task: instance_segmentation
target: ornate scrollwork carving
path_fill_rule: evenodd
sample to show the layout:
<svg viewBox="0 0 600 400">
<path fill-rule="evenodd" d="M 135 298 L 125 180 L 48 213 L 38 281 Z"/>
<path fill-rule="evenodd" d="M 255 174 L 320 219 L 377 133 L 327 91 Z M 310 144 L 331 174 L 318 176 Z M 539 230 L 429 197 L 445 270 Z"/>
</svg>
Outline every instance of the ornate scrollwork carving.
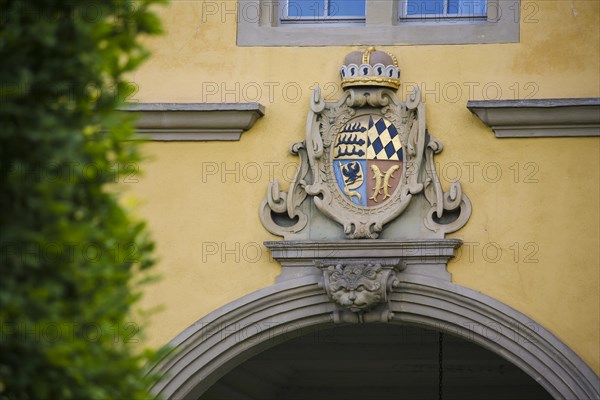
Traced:
<svg viewBox="0 0 600 400">
<path fill-rule="evenodd" d="M 434 160 L 434 154 L 441 153 L 443 146 L 439 141 L 428 134 L 428 141 L 425 155 L 426 161 L 425 196 L 431 206 L 425 218 L 424 224 L 428 229 L 437 233 L 445 234 L 456 231 L 464 226 L 470 217 L 472 210 L 470 199 L 462 192 L 462 187 L 459 181 L 452 182 L 449 192 L 443 192 L 435 167 Z"/>
<path fill-rule="evenodd" d="M 307 196 L 305 189 L 308 172 L 309 168 L 307 160 L 306 148 L 304 142 L 298 142 L 290 145 L 290 152 L 300 157 L 300 163 L 287 193 L 280 191 L 278 181 L 272 181 L 269 185 L 266 198 L 262 201 L 261 208 L 260 217 L 263 224 L 271 233 L 282 236 L 291 232 L 295 233 L 300 231 L 307 225 L 308 217 L 300 208 Z M 277 220 L 273 219 L 277 216 Z"/>
<path fill-rule="evenodd" d="M 328 103 L 324 100 L 318 87 L 313 91 L 306 126 L 306 139 L 293 145 L 291 151 L 300 157 L 298 171 L 287 193 L 281 192 L 277 181 L 270 183 L 267 195 L 261 206 L 261 219 L 269 232 L 289 238 L 306 227 L 308 207 L 301 207 L 307 197 L 312 201 L 320 213 L 343 226 L 344 235 L 349 239 L 378 239 L 386 224 L 399 217 L 406 210 L 414 196 L 424 194 L 431 206 L 424 220 L 424 226 L 438 236 L 455 231 L 466 223 L 471 213 L 471 203 L 463 193 L 459 182 L 452 183 L 449 192 L 443 192 L 435 168 L 434 155 L 442 151 L 442 145 L 426 131 L 425 109 L 419 89 L 415 88 L 404 103 L 387 85 L 372 86 L 372 78 L 368 73 L 383 73 L 384 68 L 379 71 L 377 63 L 363 71 L 353 72 L 365 75 L 364 86 L 347 79 L 344 93 L 338 101 Z M 373 51 L 377 59 L 387 56 Z"/>
</svg>

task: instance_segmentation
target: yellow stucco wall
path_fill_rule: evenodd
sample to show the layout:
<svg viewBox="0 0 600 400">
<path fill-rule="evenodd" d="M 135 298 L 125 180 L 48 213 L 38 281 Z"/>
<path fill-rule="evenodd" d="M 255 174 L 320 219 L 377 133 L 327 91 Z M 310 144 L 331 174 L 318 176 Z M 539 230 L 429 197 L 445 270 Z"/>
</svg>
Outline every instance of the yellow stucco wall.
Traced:
<svg viewBox="0 0 600 400">
<path fill-rule="evenodd" d="M 428 129 L 445 144 L 445 151 L 436 159 L 445 185 L 460 172 L 463 188 L 473 202 L 473 214 L 466 227 L 453 235 L 467 242 L 459 259 L 450 264 L 453 281 L 493 297 L 521 311 L 554 333 L 584 359 L 596 372 L 600 372 L 600 258 L 600 140 L 596 138 L 495 139 L 494 134 L 465 108 L 468 99 L 600 97 L 600 3 L 596 1 L 542 1 L 521 3 L 528 22 L 521 22 L 521 43 L 484 45 L 378 46 L 398 56 L 404 82 L 419 84 L 425 92 Z M 316 82 L 324 85 L 324 95 L 337 98 L 338 68 L 347 53 L 360 47 L 236 47 L 236 24 L 234 14 L 202 16 L 202 1 L 176 1 L 160 11 L 167 35 L 147 42 L 154 55 L 132 78 L 141 89 L 132 99 L 144 102 L 260 102 L 266 106 L 266 115 L 238 142 L 150 143 L 143 146 L 151 160 L 144 164 L 145 177 L 130 188 L 143 201 L 137 212 L 148 220 L 158 247 L 160 282 L 148 288 L 142 305 L 147 308 L 163 304 L 163 310 L 152 317 L 147 333 L 149 346 L 164 344 L 200 317 L 237 298 L 271 284 L 280 270 L 261 243 L 276 238 L 263 229 L 258 218 L 258 208 L 272 174 L 287 186 L 296 160 L 286 152 L 290 143 L 303 138 L 310 91 Z M 217 3 L 232 10 L 235 1 Z M 399 91 L 406 94 L 409 83 Z"/>
</svg>

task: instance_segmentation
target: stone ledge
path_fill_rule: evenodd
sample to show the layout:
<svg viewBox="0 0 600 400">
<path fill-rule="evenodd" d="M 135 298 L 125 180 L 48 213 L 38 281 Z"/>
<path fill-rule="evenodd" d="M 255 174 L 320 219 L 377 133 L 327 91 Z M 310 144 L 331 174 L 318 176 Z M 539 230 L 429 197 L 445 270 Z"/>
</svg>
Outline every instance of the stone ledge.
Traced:
<svg viewBox="0 0 600 400">
<path fill-rule="evenodd" d="M 341 263 L 352 264 L 356 262 L 371 263 L 400 260 L 402 264 L 401 270 L 405 273 L 423 275 L 449 281 L 451 277 L 446 268 L 448 261 L 455 256 L 457 249 L 462 245 L 462 241 L 458 239 L 400 240 L 386 240 L 377 239 L 373 240 L 306 241 L 267 241 L 263 244 L 270 250 L 274 259 L 282 264 L 282 273 L 277 278 L 277 282 L 309 275 L 320 275 L 319 265 L 330 263 Z"/>
<path fill-rule="evenodd" d="M 262 117 L 265 113 L 265 107 L 258 103 L 131 103 L 120 109 L 126 112 L 135 112 L 139 117 L 136 123 L 137 134 L 154 141 L 235 141 L 240 140 L 241 134 L 252 127 L 258 118 Z"/>
<path fill-rule="evenodd" d="M 487 126 L 491 127 L 498 138 L 568 137 L 600 136 L 600 98 L 567 98 L 563 99 L 500 100 L 469 101 L 466 108 L 479 117 Z"/>
</svg>

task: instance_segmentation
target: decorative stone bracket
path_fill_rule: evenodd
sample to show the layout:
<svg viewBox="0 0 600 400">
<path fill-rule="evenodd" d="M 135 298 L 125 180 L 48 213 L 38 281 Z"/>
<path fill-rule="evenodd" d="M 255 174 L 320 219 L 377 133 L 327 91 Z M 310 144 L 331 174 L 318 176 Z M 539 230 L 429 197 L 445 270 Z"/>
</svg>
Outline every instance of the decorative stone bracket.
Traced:
<svg viewBox="0 0 600 400">
<path fill-rule="evenodd" d="M 281 263 L 283 270 L 276 280 L 279 282 L 311 275 L 320 276 L 321 285 L 332 302 L 339 308 L 334 314 L 334 320 L 338 322 L 387 322 L 393 317 L 388 302 L 391 294 L 408 275 L 423 275 L 450 282 L 450 274 L 445 270 L 449 261 L 463 242 L 457 239 L 402 240 L 379 240 L 303 241 L 275 241 L 265 242 L 266 247 L 272 251 L 273 258 Z"/>
<path fill-rule="evenodd" d="M 327 262 L 318 260 L 314 263 L 323 273 L 325 288 L 330 299 L 343 308 L 353 312 L 362 313 L 370 310 L 377 305 L 387 302 L 388 293 L 400 283 L 397 274 L 404 266 L 400 259 L 382 259 L 365 262 L 350 260 L 331 260 Z"/>
</svg>

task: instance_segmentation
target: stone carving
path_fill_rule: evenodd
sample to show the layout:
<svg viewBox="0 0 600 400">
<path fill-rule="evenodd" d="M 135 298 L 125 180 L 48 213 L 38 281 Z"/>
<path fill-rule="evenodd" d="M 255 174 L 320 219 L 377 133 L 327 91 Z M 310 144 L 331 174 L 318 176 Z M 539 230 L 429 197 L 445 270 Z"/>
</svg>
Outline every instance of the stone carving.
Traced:
<svg viewBox="0 0 600 400">
<path fill-rule="evenodd" d="M 466 223 L 471 213 L 471 205 L 459 182 L 452 183 L 449 192 L 443 192 L 435 169 L 434 155 L 442 151 L 442 144 L 428 133 L 425 126 L 425 110 L 418 88 L 403 102 L 394 91 L 400 86 L 400 73 L 396 59 L 392 55 L 369 48 L 366 52 L 353 52 L 347 57 L 341 70 L 344 93 L 337 102 L 325 102 L 318 87 L 314 90 L 308 115 L 305 140 L 292 145 L 291 152 L 301 158 L 298 169 L 287 193 L 280 191 L 277 181 L 270 183 L 267 195 L 261 206 L 261 221 L 270 232 L 288 238 L 306 228 L 312 218 L 307 213 L 310 208 L 303 203 L 307 200 L 312 201 L 321 214 L 342 225 L 346 239 L 377 239 L 387 223 L 397 218 L 406 210 L 414 196 L 423 194 L 430 205 L 423 222 L 424 226 L 439 237 L 459 229 Z"/>
<path fill-rule="evenodd" d="M 323 272 L 325 288 L 329 297 L 342 308 L 354 312 L 363 313 L 370 310 L 379 304 L 386 303 L 388 294 L 400 281 L 396 274 L 401 269 L 399 259 L 392 265 L 381 260 L 367 263 L 360 263 L 345 261 L 339 261 L 335 265 L 318 263 L 319 267 Z"/>
<path fill-rule="evenodd" d="M 283 236 L 287 233 L 297 232 L 303 229 L 307 224 L 308 219 L 306 215 L 300 208 L 307 196 L 305 189 L 308 169 L 306 150 L 304 142 L 298 142 L 290 145 L 290 153 L 300 156 L 300 163 L 287 193 L 280 191 L 278 181 L 270 181 L 268 188 L 268 194 L 261 204 L 260 211 L 261 220 L 266 229 L 275 234 Z M 277 223 L 283 219 L 273 220 L 273 214 L 285 216 L 287 220 L 295 222 L 285 224 Z"/>
</svg>

